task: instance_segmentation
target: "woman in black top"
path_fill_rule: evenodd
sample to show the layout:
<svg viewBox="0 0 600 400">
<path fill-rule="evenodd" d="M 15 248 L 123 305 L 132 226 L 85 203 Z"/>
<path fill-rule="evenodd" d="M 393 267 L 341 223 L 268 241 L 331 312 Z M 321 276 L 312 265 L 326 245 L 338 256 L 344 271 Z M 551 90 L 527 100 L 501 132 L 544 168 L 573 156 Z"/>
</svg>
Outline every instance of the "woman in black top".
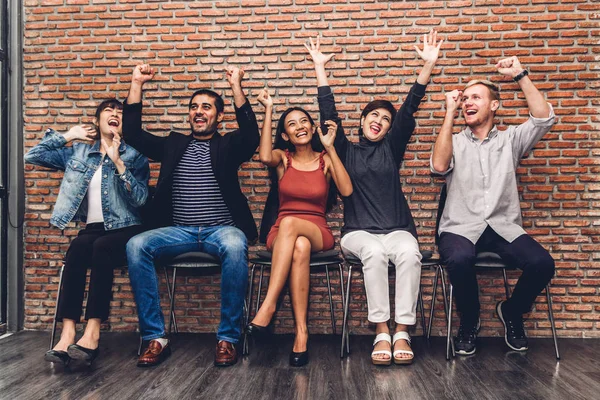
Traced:
<svg viewBox="0 0 600 400">
<path fill-rule="evenodd" d="M 416 305 L 420 281 L 421 259 L 415 226 L 408 204 L 402 192 L 399 170 L 408 143 L 416 126 L 414 115 L 425 93 L 425 89 L 438 57 L 442 41 L 437 42 L 437 33 L 432 31 L 424 37 L 422 50 L 415 46 L 417 53 L 424 60 L 424 65 L 398 113 L 388 100 L 374 100 L 366 106 L 360 116 L 359 143 L 351 143 L 344 133 L 341 120 L 336 110 L 333 93 L 328 85 L 325 64 L 334 56 L 321 53 L 318 39 L 306 46 L 313 60 L 316 72 L 321 120 L 332 120 L 338 124 L 335 147 L 351 178 L 354 190 L 352 195 L 344 199 L 344 225 L 342 231 L 341 247 L 344 253 L 357 257 L 362 261 L 369 313 L 368 320 L 377 325 L 372 362 L 377 365 L 390 365 L 393 359 L 396 364 L 409 364 L 414 360 L 407 328 L 416 322 Z M 390 314 L 388 272 L 388 262 L 393 262 L 396 268 L 395 312 L 396 332 L 392 341 L 388 325 Z"/>
</svg>

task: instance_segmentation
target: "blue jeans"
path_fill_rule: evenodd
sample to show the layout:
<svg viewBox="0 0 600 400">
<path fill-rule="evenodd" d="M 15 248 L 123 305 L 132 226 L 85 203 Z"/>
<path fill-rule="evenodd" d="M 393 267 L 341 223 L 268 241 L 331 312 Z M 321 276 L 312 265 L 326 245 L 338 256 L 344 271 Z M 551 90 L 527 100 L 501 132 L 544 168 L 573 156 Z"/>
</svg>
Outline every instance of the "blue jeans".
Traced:
<svg viewBox="0 0 600 400">
<path fill-rule="evenodd" d="M 183 226 L 172 226 L 151 230 L 135 236 L 126 245 L 130 281 L 136 301 L 141 335 L 145 341 L 165 336 L 165 324 L 159 298 L 158 281 L 154 262 L 158 259 L 168 259 L 187 252 L 200 251 L 219 257 L 222 267 L 221 290 L 221 319 L 217 334 L 217 339 L 237 344 L 240 337 L 244 302 L 248 279 L 247 248 L 247 239 L 240 229 L 230 226 L 201 227 Z"/>
</svg>

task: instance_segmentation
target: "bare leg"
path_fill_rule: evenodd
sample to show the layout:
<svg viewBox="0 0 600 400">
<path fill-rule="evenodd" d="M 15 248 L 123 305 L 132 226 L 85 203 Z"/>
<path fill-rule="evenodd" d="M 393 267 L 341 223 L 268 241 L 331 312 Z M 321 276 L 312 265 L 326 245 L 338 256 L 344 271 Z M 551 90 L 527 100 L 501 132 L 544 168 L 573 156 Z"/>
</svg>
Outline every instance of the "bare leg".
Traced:
<svg viewBox="0 0 600 400">
<path fill-rule="evenodd" d="M 77 343 L 79 345 L 85 348 L 90 349 L 96 349 L 98 346 L 100 331 L 101 322 L 99 318 L 89 318 L 84 334 Z"/>
<path fill-rule="evenodd" d="M 405 350 L 410 351 L 412 350 L 409 344 L 406 340 L 402 339 L 399 339 L 394 345 L 394 351 L 399 350 Z M 396 329 L 395 331 L 396 333 L 401 331 L 408 332 L 408 325 L 398 324 L 396 325 Z M 400 353 L 396 358 L 404 358 L 408 359 L 412 358 L 412 356 L 408 354 L 404 353 Z"/>
<path fill-rule="evenodd" d="M 376 335 L 382 333 L 390 333 L 389 327 L 387 322 L 382 322 L 380 323 L 376 323 Z M 374 347 L 374 351 L 386 350 L 391 351 L 391 344 L 386 341 L 379 341 Z M 373 356 L 373 359 L 384 360 L 388 360 L 390 359 L 389 355 L 385 354 L 378 354 Z"/>
<path fill-rule="evenodd" d="M 294 313 L 296 334 L 293 349 L 294 352 L 303 352 L 307 350 L 308 333 L 307 322 L 307 313 L 309 296 L 310 274 L 310 261 L 311 245 L 309 240 L 304 237 L 298 237 L 295 244 L 290 275 L 290 293 L 293 312 Z"/>
<path fill-rule="evenodd" d="M 323 247 L 323 241 L 321 233 L 318 227 L 313 223 L 299 218 L 291 217 L 286 217 L 281 220 L 278 233 L 273 246 L 273 253 L 271 271 L 267 293 L 265 299 L 262 304 L 252 323 L 259 326 L 267 326 L 270 322 L 273 315 L 276 309 L 277 300 L 288 278 L 292 264 L 292 260 L 297 238 L 302 236 L 308 239 L 313 251 L 320 251 Z"/>
<path fill-rule="evenodd" d="M 63 318 L 63 325 L 59 342 L 54 346 L 53 350 L 62 351 L 66 351 L 69 345 L 73 344 L 75 342 L 76 330 L 76 324 L 74 320 Z"/>
</svg>

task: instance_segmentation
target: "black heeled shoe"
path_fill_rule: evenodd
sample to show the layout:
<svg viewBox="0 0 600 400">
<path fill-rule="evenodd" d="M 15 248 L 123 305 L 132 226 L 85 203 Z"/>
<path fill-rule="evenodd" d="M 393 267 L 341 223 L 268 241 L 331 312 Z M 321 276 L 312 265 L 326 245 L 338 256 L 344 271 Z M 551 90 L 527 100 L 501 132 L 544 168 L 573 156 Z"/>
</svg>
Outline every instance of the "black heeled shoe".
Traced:
<svg viewBox="0 0 600 400">
<path fill-rule="evenodd" d="M 250 323 L 246 326 L 245 331 L 246 335 L 247 335 L 254 338 L 263 338 L 268 336 L 272 334 L 272 325 L 270 324 L 267 326 L 260 326 L 253 323 Z"/>
<path fill-rule="evenodd" d="M 70 362 L 71 361 L 71 357 L 69 355 L 66 351 L 56 350 L 49 350 L 44 354 L 44 359 L 49 362 L 57 363 L 58 364 L 62 364 L 63 366 L 67 366 Z"/>
<path fill-rule="evenodd" d="M 76 344 L 72 344 L 67 348 L 68 355 L 71 359 L 78 360 L 86 361 L 91 365 L 96 358 L 98 357 L 99 353 L 99 347 L 95 349 L 89 349 Z"/>
<path fill-rule="evenodd" d="M 308 363 L 309 359 L 308 354 L 308 350 L 307 350 L 303 352 L 296 352 L 292 351 L 290 354 L 289 361 L 290 366 L 296 367 L 300 367 L 305 365 Z"/>
</svg>

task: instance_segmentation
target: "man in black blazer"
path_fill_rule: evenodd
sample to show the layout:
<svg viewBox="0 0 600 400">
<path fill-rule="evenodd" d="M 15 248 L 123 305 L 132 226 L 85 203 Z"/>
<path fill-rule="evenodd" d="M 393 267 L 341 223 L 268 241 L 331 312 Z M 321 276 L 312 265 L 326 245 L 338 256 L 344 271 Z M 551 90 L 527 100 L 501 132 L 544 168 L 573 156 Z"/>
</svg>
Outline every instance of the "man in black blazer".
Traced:
<svg viewBox="0 0 600 400">
<path fill-rule="evenodd" d="M 154 69 L 148 65 L 138 65 L 133 72 L 131 85 L 123 114 L 125 142 L 150 158 L 162 162 L 155 194 L 149 205 L 150 226 L 155 228 L 132 238 L 127 245 L 129 274 L 137 306 L 142 339 L 150 341 L 148 347 L 138 359 L 138 367 L 156 366 L 170 355 L 171 350 L 165 331 L 164 317 L 160 305 L 158 283 L 154 265 L 154 260 L 169 258 L 191 251 L 201 251 L 219 257 L 222 265 L 221 300 L 221 320 L 217 334 L 215 366 L 228 366 L 237 362 L 236 345 L 241 337 L 241 321 L 248 277 L 247 268 L 247 242 L 257 238 L 256 226 L 246 200 L 240 188 L 237 172 L 241 164 L 251 158 L 259 143 L 259 131 L 255 116 L 243 92 L 241 84 L 245 72 L 235 67 L 227 67 L 226 76 L 232 91 L 237 121 L 239 129 L 221 136 L 217 129 L 224 116 L 224 102 L 220 95 L 204 88 L 193 93 L 188 106 L 188 120 L 191 132 L 187 135 L 171 131 L 168 136 L 157 136 L 142 130 L 142 85 L 154 77 Z"/>
</svg>

